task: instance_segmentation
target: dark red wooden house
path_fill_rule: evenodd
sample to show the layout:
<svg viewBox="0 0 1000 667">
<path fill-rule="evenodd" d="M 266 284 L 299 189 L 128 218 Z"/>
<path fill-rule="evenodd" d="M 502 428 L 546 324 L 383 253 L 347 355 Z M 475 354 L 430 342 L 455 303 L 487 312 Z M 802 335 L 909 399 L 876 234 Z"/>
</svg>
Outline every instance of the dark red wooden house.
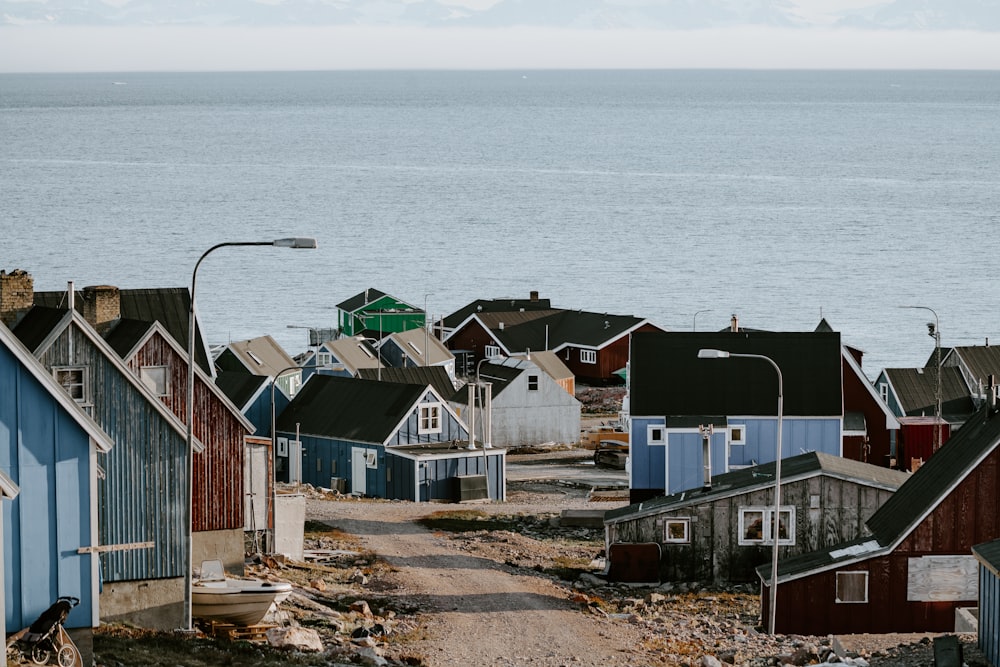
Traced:
<svg viewBox="0 0 1000 667">
<path fill-rule="evenodd" d="M 956 608 L 977 606 L 977 566 L 971 547 L 1000 537 L 1000 420 L 994 399 L 975 414 L 949 441 L 923 463 L 887 502 L 865 523 L 871 534 L 834 547 L 778 562 L 776 632 L 818 635 L 838 633 L 941 632 L 954 630 Z M 762 584 L 762 617 L 769 618 L 771 567 L 769 563 L 756 568 Z"/>
</svg>

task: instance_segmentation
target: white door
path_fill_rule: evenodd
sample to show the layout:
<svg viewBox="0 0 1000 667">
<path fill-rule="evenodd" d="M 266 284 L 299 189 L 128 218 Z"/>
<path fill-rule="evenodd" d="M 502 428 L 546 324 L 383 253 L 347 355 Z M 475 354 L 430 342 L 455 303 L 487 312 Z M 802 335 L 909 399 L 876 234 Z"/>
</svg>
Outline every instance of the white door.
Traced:
<svg viewBox="0 0 1000 667">
<path fill-rule="evenodd" d="M 302 450 L 300 441 L 293 440 L 289 440 L 288 444 L 289 456 L 289 479 L 291 484 L 300 484 L 302 480 Z"/>
<path fill-rule="evenodd" d="M 351 488 L 351 493 L 366 494 L 366 474 L 367 470 L 366 455 L 366 450 L 363 448 L 352 448 Z"/>
</svg>

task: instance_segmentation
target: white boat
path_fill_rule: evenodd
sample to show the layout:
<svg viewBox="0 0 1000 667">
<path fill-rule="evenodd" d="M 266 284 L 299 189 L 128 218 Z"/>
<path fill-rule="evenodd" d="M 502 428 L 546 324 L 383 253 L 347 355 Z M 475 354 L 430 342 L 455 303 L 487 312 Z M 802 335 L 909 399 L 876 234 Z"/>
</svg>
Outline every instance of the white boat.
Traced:
<svg viewBox="0 0 1000 667">
<path fill-rule="evenodd" d="M 271 609 L 290 595 L 292 588 L 291 584 L 286 582 L 272 582 L 254 579 L 248 580 L 226 577 L 220 560 L 203 561 L 200 577 L 192 584 L 192 616 L 199 618 L 230 623 L 243 626 L 254 625 L 260 622 Z"/>
</svg>

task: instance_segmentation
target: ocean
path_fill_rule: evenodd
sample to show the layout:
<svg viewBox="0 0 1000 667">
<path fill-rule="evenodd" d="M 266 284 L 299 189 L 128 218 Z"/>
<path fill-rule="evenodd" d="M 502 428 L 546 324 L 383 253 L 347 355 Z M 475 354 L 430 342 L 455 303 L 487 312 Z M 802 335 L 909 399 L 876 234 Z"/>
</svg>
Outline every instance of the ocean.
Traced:
<svg viewBox="0 0 1000 667">
<path fill-rule="evenodd" d="M 642 316 L 670 330 L 721 330 L 735 313 L 746 328 L 808 332 L 824 317 L 850 345 L 865 351 L 864 369 L 873 379 L 881 368 L 922 366 L 934 350 L 925 325 L 938 316 L 942 346 L 999 343 L 1000 72 L 926 71 L 389 71 L 385 72 L 179 73 L 0 75 L 0 268 L 29 270 L 39 291 L 106 283 L 124 288 L 188 286 L 198 257 L 215 243 L 310 235 L 318 239 L 319 249 L 229 248 L 212 253 L 199 268 L 196 295 L 200 317 L 212 344 L 271 334 L 293 355 L 309 346 L 305 327 L 335 327 L 336 304 L 371 286 L 441 316 L 479 298 L 526 297 L 534 289 L 558 307 Z"/>
</svg>

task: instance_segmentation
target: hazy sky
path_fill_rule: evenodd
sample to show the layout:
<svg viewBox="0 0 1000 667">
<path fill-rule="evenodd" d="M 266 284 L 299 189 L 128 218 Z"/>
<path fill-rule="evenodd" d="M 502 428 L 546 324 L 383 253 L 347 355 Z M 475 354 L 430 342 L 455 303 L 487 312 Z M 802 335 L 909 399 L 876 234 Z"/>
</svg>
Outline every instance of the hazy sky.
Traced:
<svg viewBox="0 0 1000 667">
<path fill-rule="evenodd" d="M 12 15 L 11 10 L 35 11 L 34 22 L 43 8 L 69 7 L 65 0 L 0 0 L 0 72 L 63 71 L 133 71 L 391 69 L 419 68 L 438 69 L 653 68 L 777 68 L 1000 69 L 1000 33 L 968 30 L 886 30 L 831 27 L 833 20 L 849 11 L 866 11 L 893 4 L 893 0 L 786 0 L 770 3 L 810 22 L 810 28 L 752 26 L 681 30 L 608 29 L 540 27 L 407 27 L 394 25 L 282 26 L 139 25 L 83 26 L 29 22 Z M 503 0 L 437 0 L 437 5 L 479 11 L 491 8 Z M 116 12 L 159 0 L 103 0 L 89 4 Z M 236 0 L 239 7 L 280 8 L 285 0 Z M 603 0 L 613 8 L 650 6 L 655 0 Z M 429 0 L 371 0 L 380 6 L 433 5 Z M 531 2 L 517 4 L 521 13 L 531 12 Z M 742 0 L 718 0 L 737 8 Z"/>
</svg>

